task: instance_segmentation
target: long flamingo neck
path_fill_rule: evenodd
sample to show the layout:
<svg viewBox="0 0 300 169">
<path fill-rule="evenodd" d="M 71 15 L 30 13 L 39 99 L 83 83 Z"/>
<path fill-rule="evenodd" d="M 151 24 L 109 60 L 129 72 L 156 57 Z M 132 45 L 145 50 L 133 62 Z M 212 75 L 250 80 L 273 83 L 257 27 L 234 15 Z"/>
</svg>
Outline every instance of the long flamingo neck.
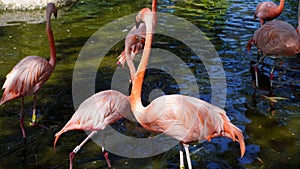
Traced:
<svg viewBox="0 0 300 169">
<path fill-rule="evenodd" d="M 157 12 L 157 0 L 152 0 L 152 12 Z"/>
<path fill-rule="evenodd" d="M 132 86 L 132 90 L 130 98 L 131 100 L 131 104 L 133 111 L 137 110 L 139 106 L 140 108 L 143 107 L 142 104 L 141 100 L 142 86 L 144 79 L 145 74 L 148 62 L 150 55 L 152 40 L 153 34 L 152 36 L 153 31 L 152 18 L 151 16 L 151 19 L 145 21 L 146 27 L 146 37 L 145 44 L 142 56 L 140 63 L 138 67 L 136 76 L 133 81 Z"/>
<path fill-rule="evenodd" d="M 280 0 L 280 3 L 278 7 L 278 11 L 279 15 L 283 10 L 284 6 L 284 0 Z"/>
<path fill-rule="evenodd" d="M 46 29 L 48 37 L 48 39 L 50 47 L 50 58 L 49 62 L 52 66 L 54 68 L 56 64 L 56 50 L 54 40 L 54 38 L 51 27 L 51 18 L 52 12 L 48 13 L 47 12 L 46 21 Z"/>
</svg>

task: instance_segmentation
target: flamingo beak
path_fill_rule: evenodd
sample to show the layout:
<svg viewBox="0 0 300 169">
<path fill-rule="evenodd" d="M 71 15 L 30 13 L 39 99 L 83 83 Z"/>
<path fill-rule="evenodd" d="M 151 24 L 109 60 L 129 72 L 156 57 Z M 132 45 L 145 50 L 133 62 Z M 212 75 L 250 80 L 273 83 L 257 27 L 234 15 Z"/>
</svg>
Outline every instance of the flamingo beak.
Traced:
<svg viewBox="0 0 300 169">
<path fill-rule="evenodd" d="M 54 14 L 55 18 L 57 18 L 57 11 L 55 11 Z"/>
<path fill-rule="evenodd" d="M 140 22 L 136 21 L 135 20 L 136 28 L 137 29 L 138 29 L 140 25 Z"/>
</svg>

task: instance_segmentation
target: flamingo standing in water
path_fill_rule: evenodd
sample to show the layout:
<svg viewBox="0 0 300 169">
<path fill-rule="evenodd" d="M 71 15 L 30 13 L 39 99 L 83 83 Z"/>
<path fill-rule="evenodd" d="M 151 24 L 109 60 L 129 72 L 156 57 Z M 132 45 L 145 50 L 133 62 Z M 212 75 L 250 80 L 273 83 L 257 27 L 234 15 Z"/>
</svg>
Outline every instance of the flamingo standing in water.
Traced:
<svg viewBox="0 0 300 169">
<path fill-rule="evenodd" d="M 57 14 L 57 9 L 53 3 L 48 3 L 46 9 L 46 27 L 50 49 L 50 58 L 49 63 L 46 59 L 36 56 L 28 56 L 23 59 L 7 74 L 5 83 L 2 88 L 4 91 L 2 97 L 0 101 L 0 105 L 4 104 L 5 102 L 22 97 L 21 103 L 20 120 L 20 124 L 23 136 L 23 138 L 26 138 L 26 133 L 24 127 L 23 111 L 24 99 L 25 96 L 32 95 L 34 96 L 34 102 L 32 120 L 32 125 L 36 126 L 44 127 L 37 124 L 36 115 L 36 96 L 37 92 L 41 89 L 42 85 L 48 80 L 52 73 L 55 67 L 56 63 L 56 52 L 53 35 L 50 22 L 52 13 L 56 18 Z"/>
<path fill-rule="evenodd" d="M 279 6 L 277 5 L 273 2 L 262 2 L 257 5 L 256 10 L 254 15 L 254 19 L 259 18 L 260 23 L 261 27 L 263 25 L 265 21 L 270 21 L 278 17 L 282 13 L 284 6 L 284 0 L 280 0 L 280 2 Z"/>
<path fill-rule="evenodd" d="M 136 18 L 137 23 L 146 23 L 146 36 L 145 45 L 140 63 L 138 67 L 136 76 L 133 80 L 133 84 L 131 94 L 129 97 L 132 111 L 136 119 L 142 126 L 144 128 L 149 131 L 159 133 L 164 133 L 180 141 L 184 146 L 188 163 L 188 167 L 192 169 L 188 147 L 188 143 L 204 140 L 209 140 L 214 137 L 223 136 L 231 138 L 234 141 L 238 141 L 240 145 L 241 158 L 245 152 L 245 147 L 244 138 L 241 130 L 231 123 L 226 115 L 225 111 L 215 106 L 197 98 L 177 94 L 171 95 L 167 95 L 159 97 L 154 100 L 146 107 L 143 106 L 141 100 L 142 85 L 150 54 L 152 39 L 153 27 L 156 23 L 156 17 L 154 11 L 153 14 L 149 8 L 143 8 Z M 180 150 L 180 167 L 184 167 L 183 158 L 183 154 Z M 131 59 L 131 58 L 127 56 L 127 61 Z"/>
<path fill-rule="evenodd" d="M 71 118 L 61 130 L 55 134 L 54 149 L 59 138 L 63 133 L 72 130 L 87 130 L 92 131 L 80 145 L 76 146 L 76 148 L 71 152 L 69 156 L 70 160 L 70 169 L 72 169 L 72 162 L 75 155 L 88 140 L 99 131 L 104 130 L 107 126 L 116 122 L 122 118 L 132 114 L 130 104 L 129 97 L 117 91 L 113 90 L 107 90 L 95 94 L 90 97 L 83 102 L 79 107 L 77 111 L 75 112 Z M 111 164 L 109 160 L 107 151 L 103 151 L 103 154 L 109 167 L 111 167 Z"/>
<path fill-rule="evenodd" d="M 64 127 L 60 131 L 55 134 L 54 149 L 59 138 L 63 133 L 72 130 L 88 130 L 93 131 L 71 152 L 69 156 L 70 164 L 70 169 L 72 169 L 73 160 L 75 155 L 88 140 L 92 137 L 99 131 L 104 130 L 107 126 L 116 122 L 122 118 L 128 116 L 132 114 L 130 104 L 129 97 L 117 91 L 113 90 L 107 90 L 95 94 L 87 99 L 80 105 L 78 109 Z M 119 55 L 119 63 L 124 64 L 124 57 L 127 56 L 131 58 L 127 62 L 128 66 L 130 69 L 130 76 L 132 81 L 135 74 L 135 68 L 131 59 L 133 59 L 136 51 L 140 50 L 141 41 L 136 37 L 145 35 L 145 31 L 142 30 L 145 28 L 132 28 L 126 37 L 125 42 L 125 50 L 121 53 L 125 54 L 123 56 Z M 108 156 L 108 152 L 103 150 L 103 154 L 109 167 L 112 167 Z M 156 11 L 157 0 L 153 0 L 152 5 Z"/>
<path fill-rule="evenodd" d="M 278 20 L 273 20 L 265 24 L 255 31 L 253 38 L 250 39 L 246 47 L 248 51 L 250 51 L 252 43 L 257 47 L 259 51 L 263 53 L 263 57 L 256 63 L 255 68 L 256 83 L 256 87 L 258 87 L 258 80 L 257 75 L 258 67 L 259 63 L 263 60 L 265 56 L 269 55 L 275 55 L 277 59 L 279 56 L 290 57 L 294 56 L 300 52 L 300 35 L 298 30 L 300 29 L 300 2 L 299 0 L 298 11 L 298 25 L 297 29 L 288 23 L 284 21 Z M 270 73 L 271 86 L 272 88 L 272 81 L 274 77 L 273 73 L 276 65 L 275 62 Z"/>
</svg>

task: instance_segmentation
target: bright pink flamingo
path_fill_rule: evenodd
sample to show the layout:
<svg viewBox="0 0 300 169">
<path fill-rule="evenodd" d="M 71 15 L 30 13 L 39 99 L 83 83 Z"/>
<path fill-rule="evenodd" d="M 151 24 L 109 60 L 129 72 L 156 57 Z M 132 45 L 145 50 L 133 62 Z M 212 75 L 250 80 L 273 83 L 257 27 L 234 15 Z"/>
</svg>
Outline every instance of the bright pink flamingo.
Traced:
<svg viewBox="0 0 300 169">
<path fill-rule="evenodd" d="M 99 131 L 104 130 L 107 126 L 116 122 L 122 118 L 128 115 L 132 114 L 129 100 L 128 96 L 125 95 L 117 91 L 113 90 L 107 90 L 95 94 L 87 99 L 80 105 L 78 109 L 71 118 L 61 130 L 55 134 L 54 149 L 56 146 L 56 144 L 61 134 L 68 131 L 73 130 L 83 130 L 92 131 L 81 144 L 77 146 L 70 154 L 70 169 L 72 169 L 72 162 L 75 155 L 88 140 Z M 112 167 L 108 157 L 108 152 L 104 151 L 103 150 L 103 154 L 109 167 Z"/>
<path fill-rule="evenodd" d="M 299 0 L 298 13 L 298 26 L 297 31 L 293 26 L 286 22 L 279 20 L 274 20 L 269 22 L 265 24 L 255 31 L 253 38 L 250 39 L 246 47 L 248 51 L 250 51 L 252 43 L 257 46 L 258 50 L 263 53 L 263 57 L 256 63 L 255 68 L 256 83 L 256 87 L 258 87 L 258 80 L 257 75 L 258 67 L 259 63 L 263 60 L 265 56 L 269 55 L 274 55 L 278 58 L 279 56 L 290 57 L 295 55 L 300 52 L 300 36 L 298 30 L 300 27 L 300 2 Z M 274 63 L 273 67 L 270 74 L 271 85 L 272 87 L 272 81 L 274 77 L 273 74 L 276 64 Z"/>
<path fill-rule="evenodd" d="M 55 67 L 56 63 L 56 52 L 53 35 L 50 22 L 52 13 L 56 18 L 57 14 L 57 10 L 53 3 L 48 3 L 46 10 L 46 27 L 50 48 L 50 58 L 49 63 L 46 59 L 36 56 L 28 56 L 23 59 L 12 69 L 10 73 L 7 74 L 5 83 L 2 87 L 4 90 L 0 104 L 1 105 L 8 101 L 22 97 L 21 103 L 20 120 L 20 125 L 22 130 L 23 138 L 26 138 L 26 133 L 24 127 L 23 111 L 24 99 L 25 96 L 32 95 L 34 96 L 34 102 L 32 120 L 32 125 L 37 125 L 36 117 L 36 96 L 37 92 L 41 89 L 42 85 L 48 80 L 52 73 Z M 43 127 L 39 125 L 38 125 L 38 126 Z"/>
<path fill-rule="evenodd" d="M 257 5 L 256 10 L 254 15 L 254 19 L 259 18 L 259 19 L 261 26 L 263 25 L 265 21 L 269 21 L 274 19 L 278 17 L 282 13 L 284 6 L 284 0 L 280 0 L 280 2 L 279 6 L 272 2 L 262 2 Z"/>
<path fill-rule="evenodd" d="M 223 136 L 231 138 L 234 141 L 238 141 L 240 144 L 241 157 L 245 152 L 245 145 L 242 131 L 231 123 L 226 115 L 225 111 L 215 106 L 197 98 L 177 94 L 171 95 L 167 95 L 159 97 L 154 100 L 146 107 L 143 106 L 141 100 L 142 85 L 150 54 L 152 39 L 153 27 L 156 23 L 156 15 L 148 8 L 143 8 L 136 18 L 137 22 L 142 22 L 146 24 L 146 38 L 145 45 L 140 63 L 137 70 L 137 73 L 133 81 L 133 85 L 131 93 L 129 97 L 133 114 L 142 127 L 152 132 L 160 133 L 164 133 L 178 140 L 183 144 L 186 151 L 189 168 L 192 168 L 187 144 L 190 143 L 202 140 L 209 140 L 214 137 Z M 183 167 L 183 153 L 180 151 L 180 166 Z M 129 60 L 130 56 L 125 59 Z"/>
</svg>

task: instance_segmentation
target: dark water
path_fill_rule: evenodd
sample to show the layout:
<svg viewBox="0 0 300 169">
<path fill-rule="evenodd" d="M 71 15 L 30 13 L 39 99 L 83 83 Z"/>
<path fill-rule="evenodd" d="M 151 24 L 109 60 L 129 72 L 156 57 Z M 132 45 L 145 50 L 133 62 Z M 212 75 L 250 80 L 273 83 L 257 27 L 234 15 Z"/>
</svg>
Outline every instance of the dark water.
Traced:
<svg viewBox="0 0 300 169">
<path fill-rule="evenodd" d="M 250 61 L 256 61 L 257 52 L 254 46 L 250 54 L 246 52 L 245 47 L 250 37 L 259 26 L 259 22 L 253 20 L 253 15 L 257 1 L 198 1 L 158 1 L 158 12 L 174 15 L 185 19 L 202 30 L 214 46 L 222 62 L 226 78 L 226 96 L 225 109 L 231 121 L 243 130 L 247 150 L 244 158 L 239 158 L 239 145 L 225 138 L 216 138 L 209 142 L 191 144 L 190 148 L 193 168 L 299 168 L 300 148 L 300 111 L 299 58 L 287 60 L 275 70 L 274 90 L 255 90 L 252 85 L 250 66 Z M 77 131 L 71 131 L 63 135 L 58 143 L 57 151 L 53 150 L 54 135 L 74 113 L 74 107 L 72 95 L 72 79 L 75 62 L 83 47 L 90 37 L 101 27 L 121 17 L 135 13 L 145 6 L 151 7 L 151 1 L 105 1 L 85 0 L 59 10 L 58 18 L 52 20 L 52 24 L 57 48 L 57 65 L 51 77 L 38 94 L 38 102 L 39 122 L 51 129 L 47 131 L 25 125 L 28 137 L 26 145 L 22 140 L 18 120 L 18 116 L 20 105 L 20 99 L 8 103 L 0 107 L 0 168 L 69 168 L 68 155 L 86 136 L 85 132 Z M 4 26 L 0 27 L 0 82 L 2 87 L 6 75 L 16 63 L 26 56 L 33 55 L 48 57 L 49 52 L 44 22 L 22 21 L 16 20 L 7 22 Z M 202 61 L 183 43 L 173 38 L 162 35 L 157 35 L 153 46 L 171 52 L 183 61 L 185 65 L 174 65 L 174 70 L 178 70 L 187 65 L 193 76 L 183 74 L 180 78 L 183 82 L 182 87 L 184 92 L 195 77 L 201 98 L 210 103 L 212 90 L 208 73 Z M 114 168 L 178 168 L 179 160 L 178 145 L 170 150 L 162 154 L 146 158 L 126 158 L 114 154 L 110 155 Z M 150 69 L 146 78 L 143 97 L 145 104 L 163 92 L 167 94 L 180 93 L 179 85 L 171 75 L 162 70 Z M 106 54 L 98 68 L 95 83 L 95 92 L 110 89 L 116 66 L 116 58 L 122 50 L 124 41 L 120 41 Z M 100 147 L 91 141 L 75 156 L 74 168 L 106 168 L 106 163 L 102 155 Z M 279 18 L 297 26 L 297 9 L 298 1 L 285 2 L 285 9 Z M 131 131 L 129 122 L 122 120 L 113 126 L 116 130 L 138 137 L 146 137 L 151 134 L 140 131 Z M 25 97 L 25 122 L 29 124 L 32 104 L 32 97 Z M 261 69 L 267 77 L 273 63 L 273 59 L 266 58 L 264 67 Z M 275 96 L 287 99 L 280 100 L 276 103 L 272 103 L 263 96 Z M 120 30 L 128 31 L 129 26 Z M 199 96 L 196 92 L 189 95 Z M 162 60 L 157 60 L 162 63 L 169 63 Z M 1 11 L 0 15 L 7 14 Z"/>
</svg>

